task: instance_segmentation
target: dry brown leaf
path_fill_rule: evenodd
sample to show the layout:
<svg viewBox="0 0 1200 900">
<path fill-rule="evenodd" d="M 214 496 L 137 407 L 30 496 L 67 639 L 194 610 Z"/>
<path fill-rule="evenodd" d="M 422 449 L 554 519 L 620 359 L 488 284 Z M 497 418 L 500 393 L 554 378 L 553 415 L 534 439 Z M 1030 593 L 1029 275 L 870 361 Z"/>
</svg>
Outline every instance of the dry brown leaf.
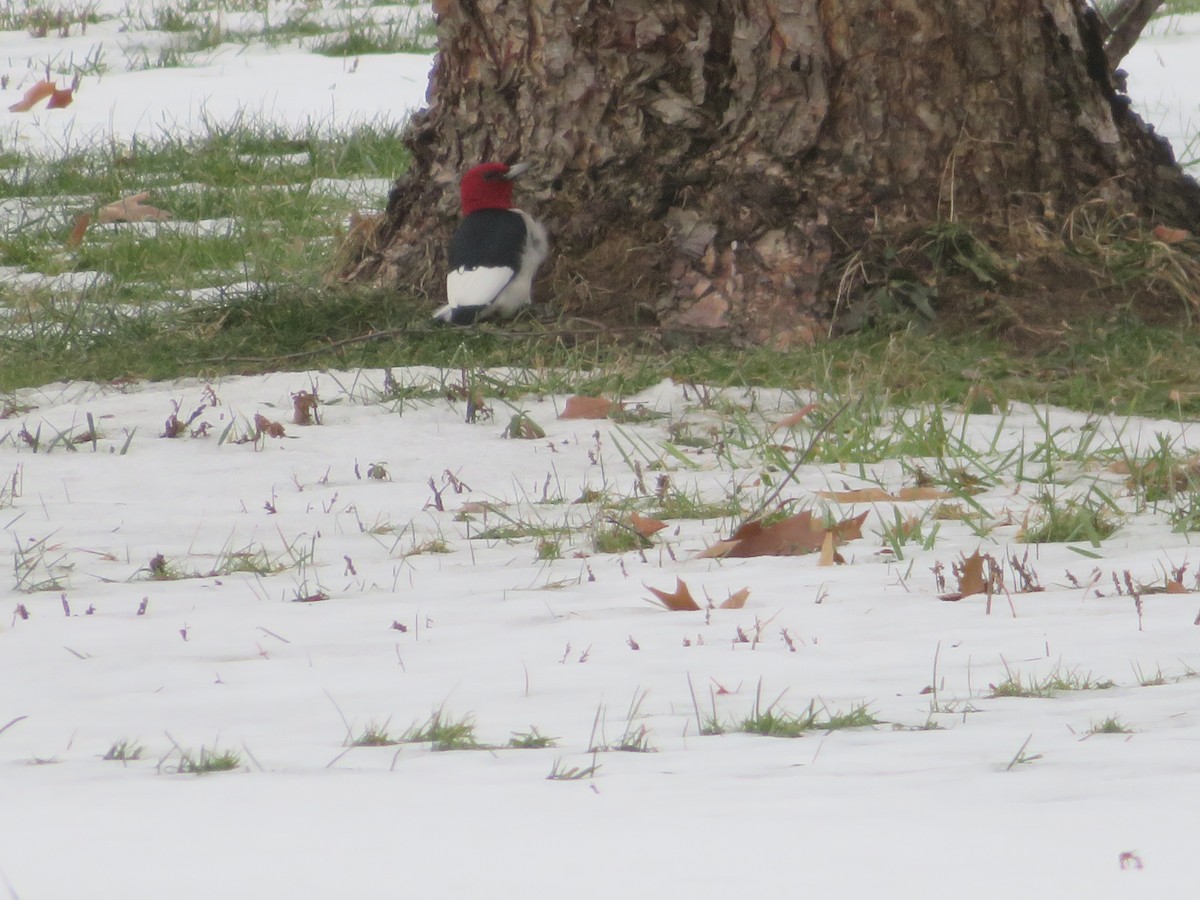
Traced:
<svg viewBox="0 0 1200 900">
<path fill-rule="evenodd" d="M 929 486 L 915 486 L 903 488 L 894 494 L 878 487 L 865 488 L 842 491 L 818 491 L 817 496 L 824 499 L 830 499 L 845 503 L 872 502 L 907 502 L 943 499 L 954 497 L 954 492 Z"/>
<path fill-rule="evenodd" d="M 702 558 L 745 558 L 761 556 L 783 556 L 802 555 L 822 549 L 827 531 L 833 534 L 834 543 L 838 544 L 861 537 L 861 527 L 868 513 L 843 521 L 827 529 L 818 521 L 814 521 L 812 511 L 806 511 L 769 525 L 763 525 L 761 521 L 751 521 L 741 526 L 728 541 L 718 542 L 698 555 Z"/>
<path fill-rule="evenodd" d="M 100 207 L 97 216 L 97 221 L 102 224 L 109 224 L 121 221 L 136 222 L 165 220 L 171 218 L 171 213 L 142 202 L 149 196 L 149 191 L 142 191 Z"/>
<path fill-rule="evenodd" d="M 718 607 L 722 609 L 740 609 L 744 607 L 750 592 L 747 586 L 733 593 L 723 602 Z"/>
<path fill-rule="evenodd" d="M 43 80 L 34 84 L 26 91 L 21 100 L 9 107 L 10 112 L 27 112 L 42 100 L 53 95 L 56 89 L 54 82 Z"/>
<path fill-rule="evenodd" d="M 53 89 L 46 106 L 46 109 L 53 109 L 64 108 L 70 105 L 73 101 L 73 88 Z"/>
<path fill-rule="evenodd" d="M 901 489 L 897 494 L 898 499 L 905 502 L 946 499 L 956 496 L 954 491 L 928 486 L 914 486 Z"/>
<path fill-rule="evenodd" d="M 834 534 L 833 531 L 827 531 L 821 548 L 820 558 L 818 562 L 818 566 L 827 567 L 835 564 Z"/>
<path fill-rule="evenodd" d="M 841 491 L 816 491 L 816 496 L 823 499 L 830 499 L 845 503 L 868 502 L 896 502 L 898 498 L 880 487 L 865 488 Z"/>
<path fill-rule="evenodd" d="M 1176 594 L 1189 593 L 1188 589 L 1178 580 L 1168 580 L 1166 583 L 1165 592 L 1169 594 Z"/>
<path fill-rule="evenodd" d="M 776 431 L 782 429 L 791 428 L 798 424 L 816 408 L 816 403 L 810 403 L 795 412 L 788 415 L 776 422 L 772 427 L 772 431 Z"/>
<path fill-rule="evenodd" d="M 260 413 L 256 413 L 254 420 L 256 429 L 256 433 L 260 436 L 265 435 L 276 438 L 281 438 L 285 436 L 285 432 L 284 428 L 280 423 L 272 421 L 268 419 Z"/>
<path fill-rule="evenodd" d="M 648 590 L 655 595 L 664 607 L 671 611 L 687 611 L 698 610 L 702 608 L 697 604 L 683 580 L 677 577 L 677 584 L 674 593 L 661 590 L 645 585 Z"/>
<path fill-rule="evenodd" d="M 293 602 L 304 603 L 322 602 L 329 599 L 329 595 L 321 591 L 302 596 L 298 594 L 293 598 Z"/>
<path fill-rule="evenodd" d="M 839 544 L 862 538 L 862 527 L 870 511 L 864 511 L 859 515 L 835 524 L 831 529 L 835 534 L 835 541 Z"/>
<path fill-rule="evenodd" d="M 293 424 L 306 426 L 320 423 L 316 413 L 319 400 L 316 393 L 303 390 L 292 394 L 293 404 Z"/>
<path fill-rule="evenodd" d="M 642 516 L 635 511 L 632 511 L 630 517 L 631 525 L 638 534 L 645 538 L 649 538 L 654 534 L 668 527 L 667 523 L 655 518 Z"/>
<path fill-rule="evenodd" d="M 1153 230 L 1154 237 L 1165 244 L 1177 244 L 1191 237 L 1190 232 L 1184 229 L 1174 228 L 1163 225 L 1158 225 Z"/>
<path fill-rule="evenodd" d="M 738 528 L 728 543 L 732 544 L 728 552 L 721 555 L 733 558 L 745 558 L 759 556 L 782 556 L 806 554 L 818 550 L 823 540 L 824 530 L 819 523 L 814 523 L 811 511 L 806 511 L 765 527 L 760 520 L 749 522 Z"/>
<path fill-rule="evenodd" d="M 736 548 L 739 542 L 733 539 L 716 542 L 698 554 L 696 558 L 724 558 L 730 555 L 731 551 Z"/>
<path fill-rule="evenodd" d="M 621 405 L 602 397 L 586 397 L 577 395 L 568 398 L 564 408 L 558 417 L 560 419 L 602 419 L 607 417 L 614 408 L 619 409 Z"/>
<path fill-rule="evenodd" d="M 967 596 L 986 592 L 987 584 L 983 573 L 985 560 L 977 550 L 972 556 L 964 559 L 959 577 L 959 591 L 963 596 Z"/>
<path fill-rule="evenodd" d="M 78 247 L 82 242 L 84 236 L 91 222 L 92 218 L 90 214 L 85 213 L 78 216 L 66 242 L 66 246 L 70 248 Z"/>
</svg>

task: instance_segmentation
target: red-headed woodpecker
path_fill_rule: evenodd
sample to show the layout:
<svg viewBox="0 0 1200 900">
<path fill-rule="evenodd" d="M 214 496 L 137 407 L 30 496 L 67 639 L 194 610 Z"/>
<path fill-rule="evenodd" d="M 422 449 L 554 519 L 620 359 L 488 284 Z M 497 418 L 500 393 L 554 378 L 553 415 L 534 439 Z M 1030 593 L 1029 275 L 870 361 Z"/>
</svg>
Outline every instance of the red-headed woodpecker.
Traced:
<svg viewBox="0 0 1200 900">
<path fill-rule="evenodd" d="M 447 277 L 447 303 L 434 314 L 435 319 L 457 325 L 466 325 L 491 316 L 511 317 L 530 303 L 533 277 L 549 251 L 545 228 L 527 213 L 512 207 L 513 180 L 528 168 L 528 164 L 507 165 L 493 162 L 474 166 L 462 179 L 460 190 L 463 217 L 452 238 L 449 249 L 449 271 Z"/>
</svg>

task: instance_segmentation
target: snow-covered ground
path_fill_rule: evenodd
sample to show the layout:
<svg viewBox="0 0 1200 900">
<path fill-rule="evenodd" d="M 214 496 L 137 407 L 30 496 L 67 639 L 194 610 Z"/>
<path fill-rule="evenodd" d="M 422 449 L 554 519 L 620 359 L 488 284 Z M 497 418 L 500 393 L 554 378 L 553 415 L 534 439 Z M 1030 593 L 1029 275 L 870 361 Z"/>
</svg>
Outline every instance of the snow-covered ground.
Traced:
<svg viewBox="0 0 1200 900">
<path fill-rule="evenodd" d="M 1200 160 L 1200 147 L 1196 143 L 1200 120 L 1200 52 L 1200 15 L 1180 16 L 1154 21 L 1121 65 L 1130 73 L 1129 92 L 1139 113 L 1171 142 L 1178 159 L 1190 163 Z"/>
<path fill-rule="evenodd" d="M 1055 409 L 948 418 L 979 455 L 958 463 L 996 476 L 975 501 L 986 517 L 975 525 L 932 518 L 933 500 L 899 504 L 934 540 L 885 552 L 895 504 L 818 501 L 815 491 L 911 484 L 916 458 L 804 466 L 781 496 L 844 517 L 867 510 L 864 536 L 841 547 L 846 565 L 820 566 L 820 555 L 717 560 L 696 555 L 731 530 L 731 519 L 672 519 L 646 551 L 595 553 L 591 533 L 607 527 L 603 503 L 643 500 L 666 474 L 670 489 L 716 503 L 738 494 L 747 508 L 771 492 L 762 481 L 771 447 L 806 445 L 812 427 L 770 428 L 807 399 L 763 390 L 703 398 L 667 383 L 631 399 L 666 417 L 631 423 L 556 419 L 565 399 L 532 394 L 513 402 L 547 433 L 529 441 L 500 436 L 514 410 L 493 397 L 494 418 L 467 425 L 464 404 L 434 371 L 404 371 L 394 392 L 382 372 L 294 373 L 169 384 L 48 386 L 20 393 L 0 428 L 0 522 L 13 570 L 0 584 L 0 880 L 16 898 L 134 898 L 656 896 L 972 897 L 1184 897 L 1192 895 L 1195 809 L 1200 797 L 1200 637 L 1195 552 L 1159 511 L 1139 510 L 1110 459 L 1149 454 L 1162 434 L 1182 456 L 1200 443 L 1196 424 L 1095 419 Z M 105 73 L 66 110 L 3 119 L 5 141 L 50 147 L 249 113 L 341 124 L 411 110 L 422 103 L 428 56 L 364 57 L 354 70 L 340 61 L 265 48 L 216 53 L 207 68 Z M 1188 21 L 1143 42 L 1130 61 L 1131 89 L 1165 133 L 1191 134 L 1197 106 Z M 1107 542 L 1025 546 L 1017 536 L 1039 493 L 1038 465 L 1059 463 L 1046 482 L 1066 497 L 1098 489 L 1129 513 Z M 801 716 L 812 702 L 820 720 L 865 705 L 878 724 L 787 739 L 736 733 L 755 708 Z M 439 712 L 445 721 L 472 720 L 481 749 L 435 753 L 427 743 L 347 747 L 371 728 L 397 737 Z M 1004 563 L 1007 594 L 940 601 L 956 585 L 950 566 L 978 549 Z M 647 586 L 670 590 L 680 577 L 703 604 L 749 588 L 745 608 L 669 612 L 649 602 Z M 1090 688 L 1043 698 L 990 696 L 1011 675 L 1028 684 L 1055 676 Z M 202 750 L 238 754 L 237 770 L 196 776 L 175 771 Z M 320 424 L 291 425 L 295 395 L 316 391 Z M 723 438 L 725 451 L 685 449 L 679 424 Z M 49 45 L 7 34 L 0 59 L 36 54 Z M 556 744 L 542 749 L 505 749 L 512 735 L 536 731 Z M 1178 582 L 1180 593 L 1128 594 L 1125 573 L 1136 586 Z M 283 425 L 285 436 L 252 438 L 256 414 Z M 1019 592 L 1012 556 L 1046 589 Z M 172 414 L 184 419 L 204 407 L 180 437 L 161 437 Z M 143 748 L 139 760 L 103 760 L 122 743 Z M 1089 734 L 1111 716 L 1129 733 Z M 7 107 L 24 89 L 15 78 L 0 98 Z M 503 526 L 527 536 L 482 537 Z M 726 734 L 699 734 L 715 718 Z"/>
</svg>

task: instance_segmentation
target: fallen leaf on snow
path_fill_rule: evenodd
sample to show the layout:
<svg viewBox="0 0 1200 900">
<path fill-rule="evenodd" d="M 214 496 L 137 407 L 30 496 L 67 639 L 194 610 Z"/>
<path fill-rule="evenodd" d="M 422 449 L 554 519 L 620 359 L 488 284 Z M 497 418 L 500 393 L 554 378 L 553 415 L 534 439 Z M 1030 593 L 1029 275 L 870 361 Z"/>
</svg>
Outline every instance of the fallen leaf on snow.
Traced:
<svg viewBox="0 0 1200 900">
<path fill-rule="evenodd" d="M 73 101 L 73 88 L 53 89 L 46 106 L 46 109 L 53 109 L 64 108 L 70 105 Z"/>
<path fill-rule="evenodd" d="M 835 544 L 861 537 L 861 527 L 868 513 L 838 523 L 828 529 L 814 519 L 811 509 L 766 526 L 759 520 L 748 522 L 738 528 L 729 540 L 718 542 L 699 554 L 699 558 L 745 558 L 761 556 L 791 556 L 816 552 L 823 546 L 827 532 L 832 534 Z"/>
<path fill-rule="evenodd" d="M 314 392 L 302 390 L 292 394 L 293 406 L 293 424 L 304 426 L 321 423 L 317 417 L 318 395 Z"/>
<path fill-rule="evenodd" d="M 256 413 L 254 420 L 256 432 L 259 436 L 265 435 L 276 438 L 281 438 L 285 436 L 285 429 L 280 423 L 272 421 L 268 419 L 260 413 Z"/>
<path fill-rule="evenodd" d="M 298 595 L 293 598 L 293 602 L 304 603 L 322 602 L 329 599 L 329 595 L 323 592 L 319 591 L 311 594 L 302 596 Z"/>
<path fill-rule="evenodd" d="M 772 431 L 793 427 L 798 424 L 812 412 L 816 407 L 816 403 L 810 403 L 793 413 L 777 421 L 772 427 Z"/>
<path fill-rule="evenodd" d="M 563 410 L 557 418 L 562 419 L 604 419 L 614 408 L 619 409 L 621 405 L 602 397 L 573 396 L 568 398 Z"/>
<path fill-rule="evenodd" d="M 865 511 L 859 515 L 842 521 L 833 525 L 831 529 L 834 533 L 838 544 L 857 539 L 862 538 L 862 526 L 869 513 Z"/>
<path fill-rule="evenodd" d="M 66 246 L 70 248 L 76 247 L 80 245 L 92 219 L 90 214 L 85 213 L 78 216 L 66 242 Z"/>
<path fill-rule="evenodd" d="M 142 202 L 149 196 L 149 191 L 142 191 L 100 207 L 97 216 L 97 221 L 102 224 L 109 224 L 121 221 L 133 222 L 166 220 L 171 218 L 171 213 Z"/>
<path fill-rule="evenodd" d="M 826 531 L 822 546 L 818 566 L 826 567 L 834 565 L 838 560 L 839 556 L 836 552 L 834 546 L 834 533 L 831 531 Z"/>
<path fill-rule="evenodd" d="M 988 590 L 988 580 L 984 573 L 985 564 L 987 557 L 981 555 L 977 549 L 970 557 L 966 557 L 962 560 L 961 565 L 956 565 L 955 570 L 959 584 L 959 591 L 941 595 L 939 599 L 946 601 L 957 601 L 972 595 L 984 593 Z"/>
<path fill-rule="evenodd" d="M 685 611 L 698 610 L 702 608 L 697 604 L 683 580 L 677 577 L 677 584 L 674 592 L 668 592 L 645 585 L 648 590 L 655 595 L 663 606 L 670 611 Z"/>
<path fill-rule="evenodd" d="M 822 499 L 831 499 L 845 503 L 868 502 L 908 502 L 951 498 L 956 496 L 955 492 L 928 486 L 914 486 L 901 489 L 894 494 L 878 487 L 873 487 L 842 491 L 819 491 L 815 494 Z"/>
<path fill-rule="evenodd" d="M 742 609 L 745 605 L 750 593 L 747 586 L 733 593 L 723 602 L 719 606 L 720 609 Z"/>
<path fill-rule="evenodd" d="M 9 106 L 9 111 L 14 112 L 27 112 L 42 100 L 53 95 L 56 89 L 54 82 L 44 80 L 36 83 L 27 90 L 20 101 Z"/>
<path fill-rule="evenodd" d="M 959 577 L 959 584 L 961 593 L 966 596 L 985 592 L 987 586 L 983 574 L 984 560 L 980 553 L 977 551 L 964 560 Z"/>
<path fill-rule="evenodd" d="M 643 537 L 648 538 L 659 531 L 668 527 L 667 523 L 655 518 L 642 516 L 635 511 L 630 514 L 631 524 L 635 531 Z"/>
</svg>

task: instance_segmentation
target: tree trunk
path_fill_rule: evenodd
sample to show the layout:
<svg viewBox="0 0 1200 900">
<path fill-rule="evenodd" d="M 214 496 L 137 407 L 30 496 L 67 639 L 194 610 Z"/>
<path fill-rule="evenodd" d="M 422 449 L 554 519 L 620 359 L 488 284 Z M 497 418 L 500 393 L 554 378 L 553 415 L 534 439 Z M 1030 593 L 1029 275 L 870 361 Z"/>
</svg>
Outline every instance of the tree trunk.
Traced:
<svg viewBox="0 0 1200 900">
<path fill-rule="evenodd" d="M 463 171 L 481 160 L 533 162 L 518 188 L 519 205 L 547 223 L 553 254 L 534 294 L 559 309 L 606 321 L 657 321 L 667 327 L 727 329 L 741 339 L 783 348 L 809 342 L 826 329 L 855 254 L 875 235 L 938 223 L 1034 221 L 1054 233 L 1077 205 L 1100 197 L 1116 209 L 1191 229 L 1200 222 L 1200 188 L 1178 170 L 1168 147 L 1133 114 L 1111 83 L 1097 18 L 1083 0 L 795 0 L 612 0 L 594 3 L 577 0 L 436 0 L 439 50 L 429 89 L 429 108 L 414 116 L 405 134 L 414 162 L 390 193 L 386 216 L 357 248 L 342 277 L 393 284 L 441 300 L 445 244 L 457 218 L 457 181 Z"/>
<path fill-rule="evenodd" d="M 1164 0 L 1118 0 L 1106 14 L 1101 16 L 1102 22 L 1102 31 L 1107 33 L 1105 40 L 1105 54 L 1110 70 L 1115 70 L 1132 48 L 1144 29 L 1163 4 Z"/>
</svg>

